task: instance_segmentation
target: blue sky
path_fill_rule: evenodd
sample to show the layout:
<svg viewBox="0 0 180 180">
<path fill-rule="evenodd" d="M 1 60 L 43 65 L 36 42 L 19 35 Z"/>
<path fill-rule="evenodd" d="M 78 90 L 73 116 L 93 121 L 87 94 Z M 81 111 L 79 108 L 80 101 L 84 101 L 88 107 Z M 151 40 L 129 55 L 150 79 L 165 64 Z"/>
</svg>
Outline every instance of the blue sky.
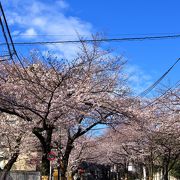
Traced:
<svg viewBox="0 0 180 180">
<path fill-rule="evenodd" d="M 81 35 L 88 37 L 93 33 L 100 32 L 104 33 L 107 38 L 136 36 L 149 35 L 164 35 L 174 33 L 180 33 L 180 26 L 179 21 L 180 13 L 179 9 L 180 5 L 180 0 L 150 0 L 152 1 L 138 0 L 135 1 L 131 0 L 76 0 L 63 1 L 61 0 L 35 0 L 29 1 L 11 0 L 2 0 L 2 1 L 14 41 L 27 41 L 50 40 L 63 40 L 76 39 L 76 31 Z M 180 38 L 178 39 L 161 40 L 151 41 L 129 42 L 117 42 L 105 44 L 107 46 L 113 48 L 116 54 L 123 54 L 128 61 L 127 70 L 130 73 L 131 77 L 130 81 L 133 89 L 138 92 L 146 88 L 164 73 L 175 61 L 180 55 Z M 60 45 L 58 46 L 49 46 L 45 48 L 60 50 L 62 55 L 66 57 L 72 57 L 77 50 L 76 45 Z M 167 77 L 163 82 L 165 84 L 172 84 L 179 80 L 180 62 Z M 37 48 L 42 50 L 41 47 L 28 46 L 24 47 L 17 47 L 18 51 L 23 54 L 25 51 L 29 51 L 33 48 Z M 50 36 L 35 36 L 37 35 L 52 35 Z"/>
</svg>

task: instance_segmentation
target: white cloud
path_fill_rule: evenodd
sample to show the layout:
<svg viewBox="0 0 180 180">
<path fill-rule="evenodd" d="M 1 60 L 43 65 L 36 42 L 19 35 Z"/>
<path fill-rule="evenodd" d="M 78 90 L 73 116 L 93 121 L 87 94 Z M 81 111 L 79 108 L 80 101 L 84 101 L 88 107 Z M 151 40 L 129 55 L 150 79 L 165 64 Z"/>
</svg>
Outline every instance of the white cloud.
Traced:
<svg viewBox="0 0 180 180">
<path fill-rule="evenodd" d="M 46 24 L 46 18 L 40 17 L 39 17 L 32 19 L 32 22 L 31 22 L 33 26 L 35 26 L 41 28 L 45 28 Z"/>
<path fill-rule="evenodd" d="M 65 15 L 64 10 L 67 10 L 69 6 L 65 1 L 61 0 L 54 1 L 52 4 L 47 2 L 34 0 L 30 1 L 17 1 L 13 0 L 12 3 L 7 6 L 10 11 L 7 11 L 8 17 L 8 22 L 13 28 L 14 31 L 18 31 L 24 36 L 19 37 L 19 41 L 24 41 L 30 37 L 33 38 L 37 41 L 44 41 L 51 40 L 49 41 L 66 40 L 74 40 L 78 38 L 76 32 L 81 35 L 85 35 L 86 37 L 90 37 L 92 33 L 92 26 L 90 23 L 82 21 L 81 19 L 77 17 L 69 16 Z M 49 50 L 51 47 L 53 51 L 58 51 L 63 56 L 68 58 L 75 54 L 78 49 L 77 44 L 73 44 L 65 45 L 61 44 L 61 45 L 52 46 L 47 46 Z M 47 35 L 45 36 L 33 36 L 37 34 L 42 35 Z M 17 36 L 15 41 L 18 41 Z M 57 36 L 51 36 L 53 35 L 59 35 Z M 11 6 L 11 10 L 9 9 Z"/>
<path fill-rule="evenodd" d="M 56 2 L 58 3 L 57 4 L 63 9 L 67 9 L 69 6 L 64 0 L 60 0 Z"/>
<path fill-rule="evenodd" d="M 11 32 L 11 35 L 15 36 L 20 34 L 20 31 L 15 31 Z"/>
<path fill-rule="evenodd" d="M 36 30 L 35 32 L 34 28 L 30 28 L 28 29 L 23 33 L 19 34 L 25 36 L 26 36 L 30 38 L 33 36 L 37 35 Z"/>
<path fill-rule="evenodd" d="M 68 10 L 69 6 L 66 1 L 60 0 L 53 1 L 53 4 L 47 1 L 39 0 L 24 1 L 16 0 L 4 0 L 5 10 L 8 16 L 8 22 L 13 28 L 14 35 L 22 35 L 24 36 L 19 36 L 18 40 L 16 36 L 16 41 L 28 41 L 28 38 L 32 37 L 34 41 L 43 41 L 72 40 L 76 40 L 77 36 L 76 32 L 87 37 L 91 36 L 93 29 L 92 25 L 90 23 L 82 21 L 79 17 L 67 16 L 65 12 Z M 125 69 L 129 77 L 129 82 L 133 90 L 139 93 L 148 87 L 152 82 L 151 76 L 147 75 L 140 67 L 133 65 L 128 65 Z M 64 58 L 71 58 L 75 55 L 78 50 L 78 44 L 60 44 L 56 45 L 46 45 L 47 50 L 51 50 L 53 52 L 57 55 Z M 34 36 L 38 34 L 41 35 L 52 35 L 50 36 Z M 36 49 L 32 45 L 29 49 Z M 44 49 L 42 51 L 45 55 L 46 50 Z M 51 36 L 56 35 L 58 36 Z"/>
<path fill-rule="evenodd" d="M 132 88 L 133 92 L 136 92 L 138 94 L 140 93 L 147 88 L 152 84 L 152 77 L 144 72 L 139 66 L 130 64 L 126 66 L 125 70 L 128 76 L 128 81 L 130 85 Z"/>
</svg>

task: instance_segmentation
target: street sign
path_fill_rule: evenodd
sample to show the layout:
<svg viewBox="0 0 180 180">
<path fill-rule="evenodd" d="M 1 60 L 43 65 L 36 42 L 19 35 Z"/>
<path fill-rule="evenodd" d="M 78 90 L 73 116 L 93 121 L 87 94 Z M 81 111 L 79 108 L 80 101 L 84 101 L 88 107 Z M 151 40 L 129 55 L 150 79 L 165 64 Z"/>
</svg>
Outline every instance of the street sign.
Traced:
<svg viewBox="0 0 180 180">
<path fill-rule="evenodd" d="M 48 153 L 47 158 L 50 162 L 51 161 L 55 160 L 56 156 L 56 154 L 52 151 Z"/>
</svg>

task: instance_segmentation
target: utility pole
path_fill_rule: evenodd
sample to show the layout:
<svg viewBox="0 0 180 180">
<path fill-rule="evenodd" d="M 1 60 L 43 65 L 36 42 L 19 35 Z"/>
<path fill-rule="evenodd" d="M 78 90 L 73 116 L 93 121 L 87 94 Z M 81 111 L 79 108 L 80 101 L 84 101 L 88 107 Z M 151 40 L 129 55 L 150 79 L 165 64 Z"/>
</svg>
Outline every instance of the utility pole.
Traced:
<svg viewBox="0 0 180 180">
<path fill-rule="evenodd" d="M 61 178 L 61 157 L 62 151 L 61 153 L 62 148 L 61 143 L 61 127 L 59 130 L 60 135 L 59 136 L 59 140 L 58 153 L 58 180 L 62 179 Z"/>
</svg>

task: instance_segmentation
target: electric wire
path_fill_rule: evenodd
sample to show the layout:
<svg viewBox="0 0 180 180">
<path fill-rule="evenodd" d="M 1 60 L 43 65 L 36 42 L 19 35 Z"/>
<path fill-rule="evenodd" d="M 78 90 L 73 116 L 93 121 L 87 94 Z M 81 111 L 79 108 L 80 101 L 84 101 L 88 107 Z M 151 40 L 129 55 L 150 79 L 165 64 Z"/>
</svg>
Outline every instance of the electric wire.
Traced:
<svg viewBox="0 0 180 180">
<path fill-rule="evenodd" d="M 0 23 L 3 34 L 4 37 L 6 42 L 5 44 L 7 45 L 10 58 L 12 59 L 14 54 L 17 54 L 13 41 L 11 35 L 8 25 L 5 15 L 1 2 L 0 3 L 0 10 L 2 14 L 2 16 L 0 18 Z M 5 27 L 4 27 L 3 23 L 1 18 L 3 18 L 5 25 Z M 7 37 L 6 32 L 7 31 L 8 36 Z M 8 38 L 9 38 L 10 42 L 8 42 Z M 12 45 L 12 51 L 11 49 L 10 45 L 11 47 Z M 7 29 L 6 30 L 5 32 L 5 28 Z"/>
<path fill-rule="evenodd" d="M 174 85 L 169 88 L 163 93 L 158 97 L 148 104 L 142 108 L 140 109 L 144 109 L 150 106 L 151 105 L 152 105 L 157 101 L 160 99 L 166 94 L 170 91 L 171 91 L 179 87 L 180 85 L 180 80 L 178 80 Z"/>
<path fill-rule="evenodd" d="M 3 35 L 5 39 L 8 50 L 10 56 L 12 57 L 10 46 L 8 42 L 8 38 L 7 38 L 3 24 L 1 17 L 0 18 L 0 23 L 3 34 Z"/>
<path fill-rule="evenodd" d="M 53 44 L 57 44 L 74 43 L 80 43 L 85 42 L 83 43 L 100 42 L 113 42 L 130 41 L 137 41 L 150 40 L 154 40 L 171 39 L 180 38 L 180 34 L 175 34 L 177 35 L 173 35 L 157 36 L 151 36 L 137 37 L 133 37 L 117 38 L 108 38 L 94 39 L 90 39 L 74 40 L 62 40 L 50 41 L 46 41 L 24 42 L 14 42 L 14 45 L 40 45 Z M 2 42 L 1 44 L 0 42 L 0 46 L 6 45 L 6 43 Z"/>
<path fill-rule="evenodd" d="M 139 96 L 143 97 L 150 93 L 165 77 L 173 68 L 179 61 L 180 59 L 179 57 L 175 62 L 162 76 L 149 87 L 138 95 Z"/>
<path fill-rule="evenodd" d="M 42 37 L 40 36 L 45 37 L 49 37 L 47 36 L 51 37 L 53 36 L 55 37 L 59 36 L 60 37 L 77 37 L 77 35 L 73 34 L 75 35 L 71 34 L 25 34 L 21 33 L 23 34 L 16 34 L 11 36 L 14 37 Z M 152 36 L 157 35 L 155 36 L 160 35 L 175 35 L 180 33 L 180 32 L 170 32 L 166 33 L 139 33 L 133 34 L 135 33 L 131 34 L 133 33 L 121 33 L 109 35 L 112 36 L 150 36 L 154 35 Z M 90 36 L 86 34 L 82 35 L 82 34 L 79 36 L 83 37 Z"/>
</svg>

